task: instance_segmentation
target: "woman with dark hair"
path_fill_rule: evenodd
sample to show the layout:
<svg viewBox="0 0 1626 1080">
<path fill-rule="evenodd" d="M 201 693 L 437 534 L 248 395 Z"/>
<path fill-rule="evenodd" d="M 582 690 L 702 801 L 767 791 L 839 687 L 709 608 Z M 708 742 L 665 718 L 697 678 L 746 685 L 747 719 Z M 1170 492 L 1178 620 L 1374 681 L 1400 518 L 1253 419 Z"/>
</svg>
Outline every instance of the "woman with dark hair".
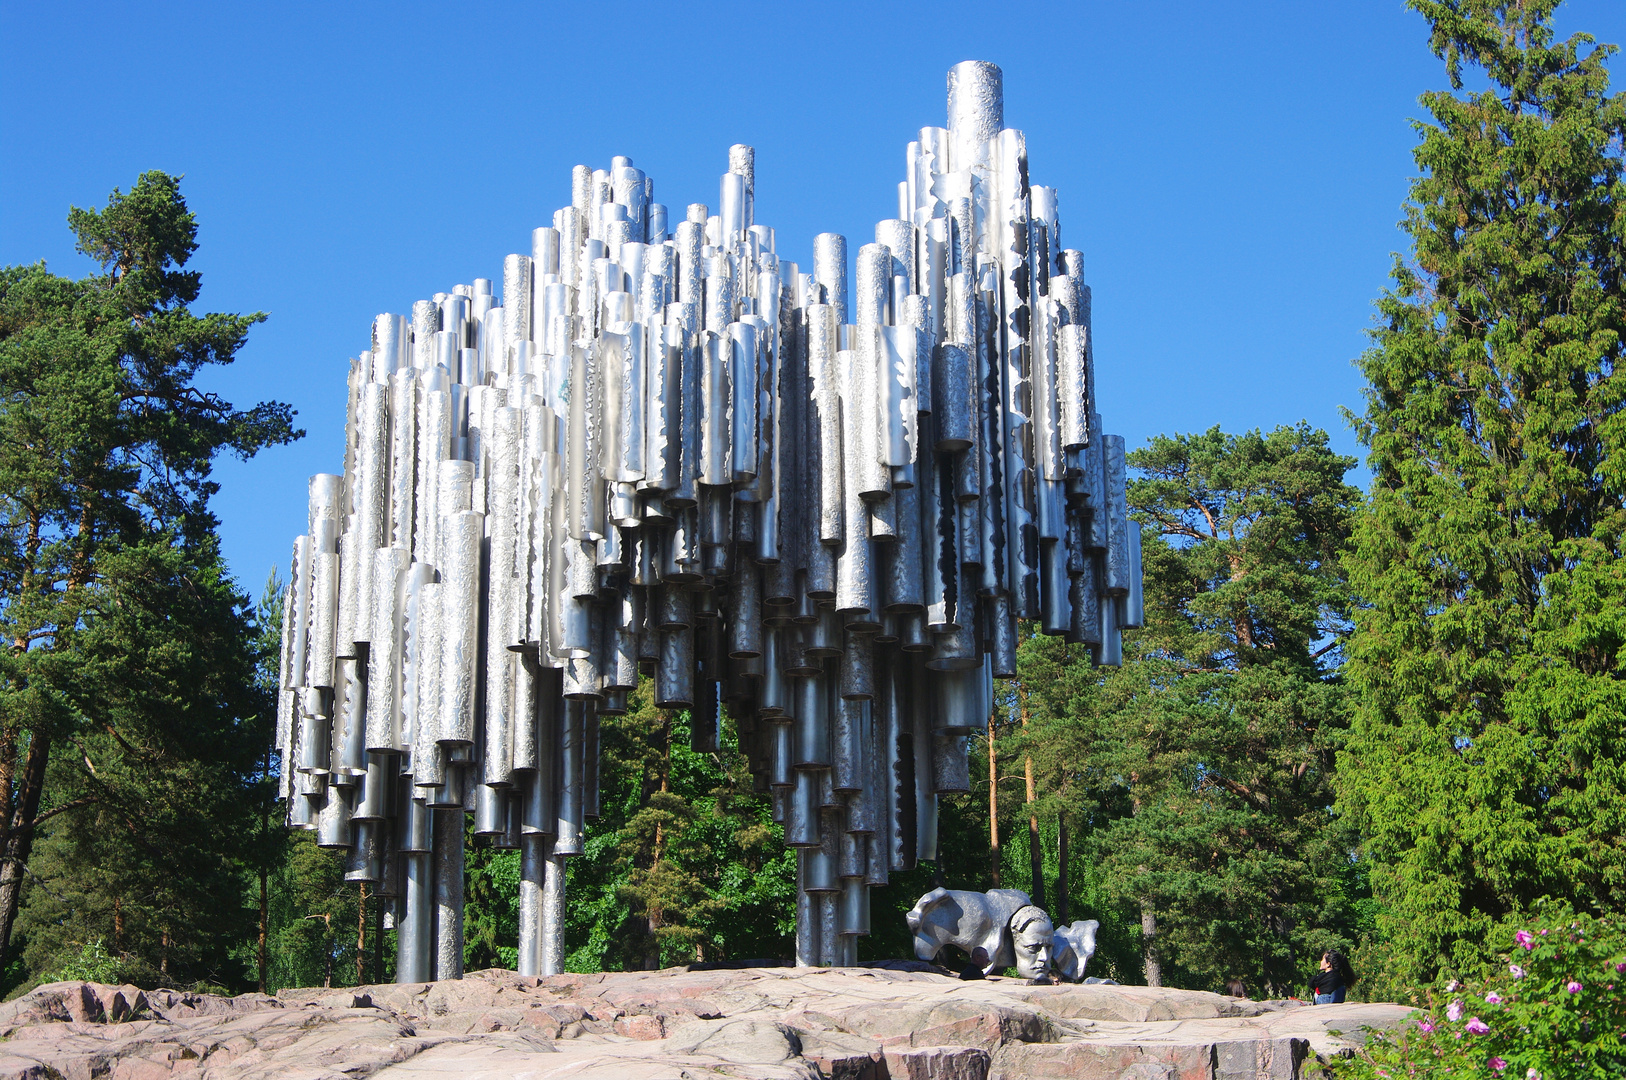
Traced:
<svg viewBox="0 0 1626 1080">
<path fill-rule="evenodd" d="M 1328 950 L 1322 956 L 1318 972 L 1310 980 L 1310 989 L 1313 1003 L 1319 1005 L 1345 1002 L 1347 988 L 1355 981 L 1352 969 L 1342 954 L 1335 950 Z"/>
</svg>

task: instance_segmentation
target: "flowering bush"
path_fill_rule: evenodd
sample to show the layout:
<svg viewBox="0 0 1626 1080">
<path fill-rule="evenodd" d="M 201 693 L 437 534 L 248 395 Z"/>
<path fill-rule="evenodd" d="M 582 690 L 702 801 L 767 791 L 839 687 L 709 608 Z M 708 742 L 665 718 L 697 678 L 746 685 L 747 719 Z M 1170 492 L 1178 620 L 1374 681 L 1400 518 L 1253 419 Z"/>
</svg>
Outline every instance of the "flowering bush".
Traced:
<svg viewBox="0 0 1626 1080">
<path fill-rule="evenodd" d="M 1331 1073 L 1342 1080 L 1434 1080 L 1446 1077 L 1503 1077 L 1507 1080 L 1583 1080 L 1626 1075 L 1626 934 L 1613 922 L 1578 917 L 1517 930 L 1511 948 L 1489 978 L 1460 982 L 1453 980 L 1427 994 L 1429 1005 L 1393 1032 L 1373 1033 L 1365 1049 L 1351 1059 L 1334 1062 Z"/>
</svg>

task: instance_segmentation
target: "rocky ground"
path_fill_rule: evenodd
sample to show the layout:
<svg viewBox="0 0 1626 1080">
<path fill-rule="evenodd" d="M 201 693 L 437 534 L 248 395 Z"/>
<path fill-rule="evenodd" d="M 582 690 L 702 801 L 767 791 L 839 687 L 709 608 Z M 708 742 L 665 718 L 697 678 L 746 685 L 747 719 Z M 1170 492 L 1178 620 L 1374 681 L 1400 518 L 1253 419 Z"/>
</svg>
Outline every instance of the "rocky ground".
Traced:
<svg viewBox="0 0 1626 1080">
<path fill-rule="evenodd" d="M 460 981 L 223 997 L 81 983 L 51 983 L 0 1007 L 0 1078 L 144 1080 L 163 1077 L 386 1080 L 595 1078 L 633 1080 L 725 1078 L 971 1080 L 1070 1078 L 1074 1080 L 1287 1080 L 1317 1075 L 1316 1062 L 1355 1044 L 1364 1028 L 1394 1026 L 1409 1010 L 1391 1005 L 1305 1006 L 1297 1002 L 1254 1002 L 1198 992 L 1123 986 L 1034 986 L 1012 978 L 965 982 L 929 970 L 759 968 L 738 970 L 637 972 L 528 978 L 505 971 L 479 971 Z"/>
</svg>

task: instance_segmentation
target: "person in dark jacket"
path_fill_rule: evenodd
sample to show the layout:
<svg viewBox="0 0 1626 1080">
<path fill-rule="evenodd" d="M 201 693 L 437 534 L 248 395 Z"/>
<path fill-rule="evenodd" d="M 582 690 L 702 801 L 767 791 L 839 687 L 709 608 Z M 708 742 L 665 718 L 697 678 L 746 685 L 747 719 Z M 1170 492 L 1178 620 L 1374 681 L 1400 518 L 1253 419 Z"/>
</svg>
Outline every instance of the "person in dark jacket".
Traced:
<svg viewBox="0 0 1626 1080">
<path fill-rule="evenodd" d="M 1348 986 L 1354 982 L 1353 972 L 1347 960 L 1337 950 L 1327 950 L 1321 959 L 1319 969 L 1309 984 L 1314 1005 L 1344 1003 Z"/>
</svg>

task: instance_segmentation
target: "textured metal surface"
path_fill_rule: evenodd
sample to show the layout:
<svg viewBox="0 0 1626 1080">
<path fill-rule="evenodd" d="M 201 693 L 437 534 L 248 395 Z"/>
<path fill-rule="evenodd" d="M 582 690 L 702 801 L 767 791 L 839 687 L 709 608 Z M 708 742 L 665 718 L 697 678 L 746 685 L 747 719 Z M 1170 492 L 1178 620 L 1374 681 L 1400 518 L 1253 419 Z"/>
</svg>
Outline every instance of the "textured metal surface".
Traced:
<svg viewBox="0 0 1626 1080">
<path fill-rule="evenodd" d="M 458 979 L 463 975 L 464 826 L 464 815 L 460 809 L 441 809 L 434 812 L 435 849 L 431 856 L 433 872 L 435 938 L 432 979 Z"/>
<path fill-rule="evenodd" d="M 948 127 L 925 127 L 909 146 L 897 209 L 849 259 L 846 237 L 815 236 L 810 273 L 777 257 L 773 229 L 756 222 L 754 151 L 731 146 L 715 209 L 695 202 L 669 224 L 650 179 L 628 159 L 572 170 L 571 201 L 487 278 L 377 317 L 349 370 L 343 472 L 312 478 L 308 518 L 290 565 L 276 731 L 289 824 L 346 853 L 346 875 L 400 899 L 400 978 L 460 975 L 462 844 L 467 813 L 486 844 L 521 849 L 519 967 L 529 975 L 562 970 L 565 860 L 580 854 L 597 808 L 601 726 L 626 710 L 642 676 L 652 675 L 656 707 L 691 710 L 693 748 L 707 754 L 736 746 L 798 853 L 797 962 L 852 963 L 869 918 L 868 889 L 937 854 L 937 795 L 970 789 L 965 736 L 987 724 L 997 678 L 1014 677 L 1020 618 L 1088 648 L 1100 664 L 1121 663 L 1121 631 L 1142 623 L 1139 537 L 1126 518 L 1124 441 L 1102 433 L 1082 254 L 1060 248 L 1056 191 L 1030 183 L 1024 136 L 1003 126 L 1002 75 L 994 65 L 968 61 L 949 72 Z"/>
</svg>

